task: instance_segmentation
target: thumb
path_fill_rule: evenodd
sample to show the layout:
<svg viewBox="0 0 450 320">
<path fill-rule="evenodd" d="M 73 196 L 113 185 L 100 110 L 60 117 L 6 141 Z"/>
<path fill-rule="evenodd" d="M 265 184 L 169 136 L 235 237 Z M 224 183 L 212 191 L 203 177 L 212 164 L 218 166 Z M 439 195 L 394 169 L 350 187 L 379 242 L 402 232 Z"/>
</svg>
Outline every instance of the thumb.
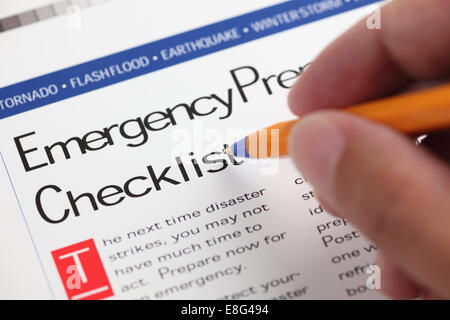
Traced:
<svg viewBox="0 0 450 320">
<path fill-rule="evenodd" d="M 290 153 L 296 165 L 313 186 L 318 194 L 335 213 L 347 218 L 381 248 L 386 255 L 419 284 L 434 290 L 446 297 L 450 297 L 450 231 L 450 170 L 444 164 L 416 146 L 405 138 L 389 129 L 362 118 L 341 112 L 330 111 L 315 113 L 306 117 L 293 129 L 290 142 Z"/>
</svg>

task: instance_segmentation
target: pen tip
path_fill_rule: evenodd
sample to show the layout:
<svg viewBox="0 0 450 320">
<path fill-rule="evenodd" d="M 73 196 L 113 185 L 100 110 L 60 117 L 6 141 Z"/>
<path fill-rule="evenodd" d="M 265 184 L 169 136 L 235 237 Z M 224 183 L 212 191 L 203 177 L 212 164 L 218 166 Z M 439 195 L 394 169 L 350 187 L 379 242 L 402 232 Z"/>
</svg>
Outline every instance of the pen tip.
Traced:
<svg viewBox="0 0 450 320">
<path fill-rule="evenodd" d="M 223 149 L 223 153 L 229 155 L 233 155 L 233 151 L 232 146 L 229 146 Z"/>
</svg>

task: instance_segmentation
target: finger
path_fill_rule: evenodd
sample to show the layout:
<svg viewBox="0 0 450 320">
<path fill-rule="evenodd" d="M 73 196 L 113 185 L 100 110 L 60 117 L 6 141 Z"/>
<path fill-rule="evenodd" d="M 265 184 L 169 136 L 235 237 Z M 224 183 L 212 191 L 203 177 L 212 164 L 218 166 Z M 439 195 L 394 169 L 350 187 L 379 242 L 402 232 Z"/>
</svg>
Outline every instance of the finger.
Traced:
<svg viewBox="0 0 450 320">
<path fill-rule="evenodd" d="M 420 293 L 420 289 L 411 281 L 409 277 L 388 258 L 381 252 L 379 252 L 377 258 L 377 264 L 380 268 L 381 272 L 381 289 L 383 293 L 394 299 L 413 299 L 419 297 Z"/>
<path fill-rule="evenodd" d="M 446 298 L 444 296 L 437 294 L 430 290 L 419 287 L 397 266 L 380 251 L 377 257 L 377 264 L 380 268 L 381 272 L 381 291 L 393 299 L 402 299 L 402 300 L 419 298 L 426 300 L 441 300 Z"/>
<path fill-rule="evenodd" d="M 299 80 L 292 89 L 289 96 L 289 104 L 293 112 L 300 115 L 310 111 L 327 108 L 339 108 L 382 96 L 396 91 L 415 79 L 424 79 L 437 78 L 450 74 L 450 20 L 448 16 L 450 11 L 450 0 L 396 0 L 381 9 L 381 30 L 369 30 L 364 19 L 326 48 L 304 72 Z"/>
<path fill-rule="evenodd" d="M 421 294 L 421 298 L 424 300 L 448 300 L 445 297 L 439 294 L 437 294 L 431 291 L 426 291 Z"/>
<path fill-rule="evenodd" d="M 438 288 L 440 294 L 450 297 L 450 278 L 447 273 L 450 268 L 450 232 L 450 171 L 444 164 L 413 144 L 405 138 L 386 128 L 362 118 L 340 112 L 327 111 L 314 113 L 304 118 L 292 131 L 290 145 L 290 153 L 295 163 L 317 192 L 332 208 L 336 208 L 340 215 L 348 219 L 372 240 L 381 247 L 389 258 L 422 286 L 430 288 Z"/>
<path fill-rule="evenodd" d="M 333 215 L 338 217 L 342 217 L 337 209 L 338 208 L 333 207 L 327 200 L 318 193 L 316 191 L 315 195 L 317 200 L 323 209 L 327 212 Z"/>
</svg>

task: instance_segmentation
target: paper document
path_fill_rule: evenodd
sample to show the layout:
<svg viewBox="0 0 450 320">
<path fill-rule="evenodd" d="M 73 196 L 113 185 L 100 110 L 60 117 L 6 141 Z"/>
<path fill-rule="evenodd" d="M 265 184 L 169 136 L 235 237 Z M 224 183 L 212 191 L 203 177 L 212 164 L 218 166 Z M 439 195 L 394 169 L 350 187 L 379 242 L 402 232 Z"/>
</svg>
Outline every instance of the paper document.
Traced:
<svg viewBox="0 0 450 320">
<path fill-rule="evenodd" d="M 74 1 L 59 12 L 47 2 L 40 7 L 1 18 L 0 46 L 2 50 L 0 62 L 0 298 L 91 299 L 376 299 L 384 297 L 369 284 L 376 282 L 377 270 L 372 267 L 378 247 L 367 241 L 348 221 L 328 215 L 316 200 L 314 192 L 308 182 L 288 159 L 266 160 L 236 159 L 221 152 L 225 146 L 260 128 L 294 118 L 287 105 L 287 93 L 308 65 L 326 45 L 380 4 L 373 0 L 315 0 L 293 1 L 253 0 L 224 2 L 200 0 L 186 2 L 174 1 L 113 0 L 101 3 Z"/>
</svg>

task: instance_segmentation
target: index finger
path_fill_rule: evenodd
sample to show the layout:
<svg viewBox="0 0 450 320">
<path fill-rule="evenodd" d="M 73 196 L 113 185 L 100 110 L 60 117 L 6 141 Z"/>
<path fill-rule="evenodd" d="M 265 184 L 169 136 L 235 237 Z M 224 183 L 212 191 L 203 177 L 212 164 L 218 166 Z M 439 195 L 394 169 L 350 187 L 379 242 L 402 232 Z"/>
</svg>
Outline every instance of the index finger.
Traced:
<svg viewBox="0 0 450 320">
<path fill-rule="evenodd" d="M 450 75 L 450 0 L 396 0 L 381 8 L 381 30 L 371 30 L 367 28 L 365 18 L 326 48 L 304 72 L 299 80 L 292 89 L 289 96 L 289 104 L 293 112 L 299 115 L 319 109 L 340 108 L 389 94 L 403 87 L 411 81 L 433 79 Z"/>
</svg>

